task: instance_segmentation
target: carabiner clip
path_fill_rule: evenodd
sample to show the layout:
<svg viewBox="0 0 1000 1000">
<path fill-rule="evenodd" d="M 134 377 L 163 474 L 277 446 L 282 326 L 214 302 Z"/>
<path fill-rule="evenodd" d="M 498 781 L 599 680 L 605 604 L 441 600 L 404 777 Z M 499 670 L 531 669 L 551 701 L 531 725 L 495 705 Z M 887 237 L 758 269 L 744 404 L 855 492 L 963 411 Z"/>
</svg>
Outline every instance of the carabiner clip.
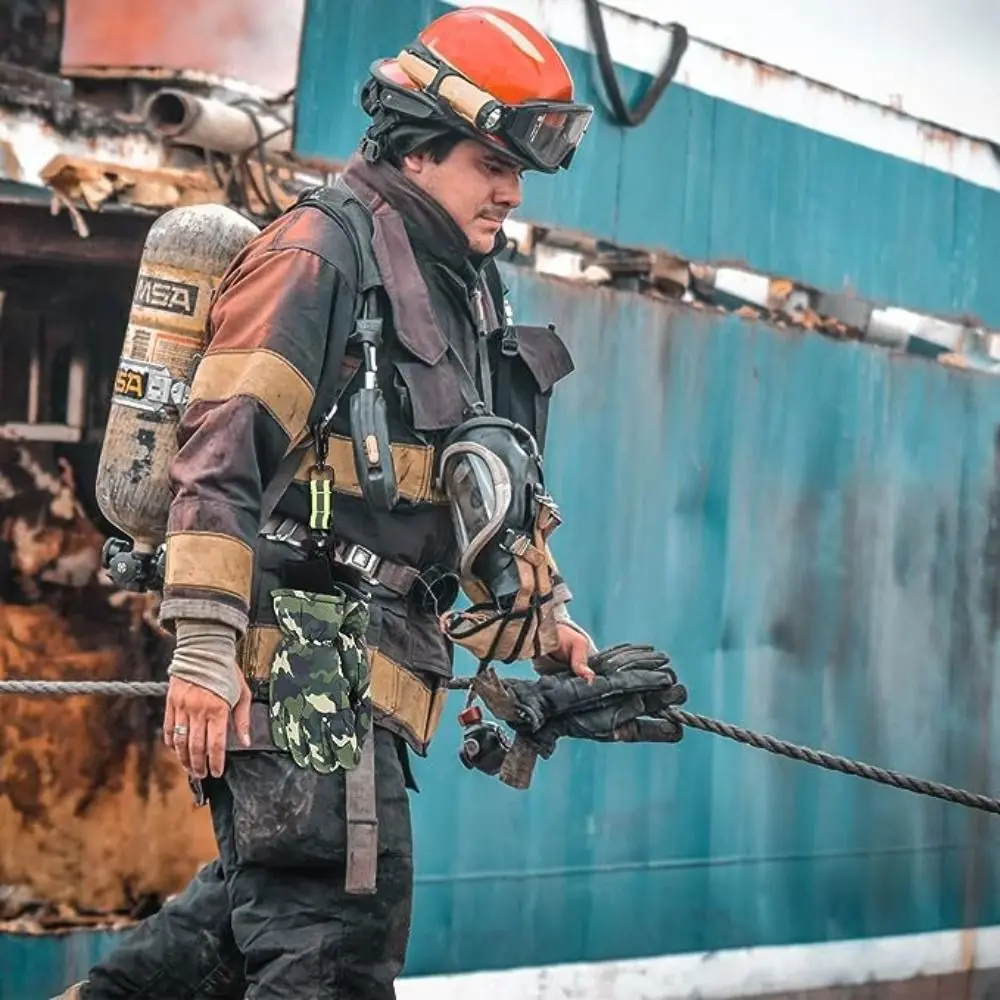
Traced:
<svg viewBox="0 0 1000 1000">
<path fill-rule="evenodd" d="M 328 441 L 327 430 L 323 425 L 326 421 L 319 421 L 312 427 L 313 445 L 316 457 L 316 464 L 315 468 L 324 468 L 326 464 L 326 460 L 328 451 Z"/>
</svg>

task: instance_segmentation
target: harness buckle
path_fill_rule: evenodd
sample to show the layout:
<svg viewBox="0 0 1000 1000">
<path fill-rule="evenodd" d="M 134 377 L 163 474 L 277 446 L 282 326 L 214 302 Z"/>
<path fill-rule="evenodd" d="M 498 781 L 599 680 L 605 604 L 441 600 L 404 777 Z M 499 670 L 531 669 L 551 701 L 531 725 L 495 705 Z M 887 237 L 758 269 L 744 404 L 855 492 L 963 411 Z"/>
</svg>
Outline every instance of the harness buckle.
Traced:
<svg viewBox="0 0 1000 1000">
<path fill-rule="evenodd" d="M 271 531 L 262 531 L 261 534 L 266 540 L 289 545 L 300 549 L 304 547 L 302 542 L 294 536 L 299 533 L 300 525 L 295 519 L 285 518 Z"/>
<path fill-rule="evenodd" d="M 374 580 L 376 571 L 381 562 L 381 558 L 376 553 L 357 543 L 351 543 L 344 551 L 343 559 L 344 563 L 358 570 L 369 580 Z"/>
</svg>

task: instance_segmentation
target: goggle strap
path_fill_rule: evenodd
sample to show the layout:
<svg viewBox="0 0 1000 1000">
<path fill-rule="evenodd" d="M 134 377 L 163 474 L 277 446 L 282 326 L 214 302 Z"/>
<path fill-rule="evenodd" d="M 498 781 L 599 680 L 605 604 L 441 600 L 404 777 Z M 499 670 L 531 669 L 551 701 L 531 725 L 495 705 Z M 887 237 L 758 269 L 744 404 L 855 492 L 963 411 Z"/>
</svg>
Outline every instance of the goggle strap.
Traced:
<svg viewBox="0 0 1000 1000">
<path fill-rule="evenodd" d="M 444 67 L 440 70 L 415 53 L 405 49 L 396 57 L 400 68 L 427 93 L 439 95 L 465 120 L 474 127 L 478 127 L 479 114 L 489 104 L 498 103 L 493 96 L 477 87 L 454 70 Z"/>
</svg>

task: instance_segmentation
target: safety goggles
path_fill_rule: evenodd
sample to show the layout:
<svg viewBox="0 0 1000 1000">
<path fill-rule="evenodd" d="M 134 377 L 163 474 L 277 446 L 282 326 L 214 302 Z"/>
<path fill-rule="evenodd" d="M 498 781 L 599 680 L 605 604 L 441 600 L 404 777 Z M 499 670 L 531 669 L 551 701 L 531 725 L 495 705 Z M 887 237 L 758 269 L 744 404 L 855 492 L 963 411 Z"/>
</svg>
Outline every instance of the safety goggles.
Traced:
<svg viewBox="0 0 1000 1000">
<path fill-rule="evenodd" d="M 562 102 L 537 101 L 516 105 L 505 104 L 474 84 L 456 70 L 444 64 L 421 44 L 404 49 L 396 59 L 399 68 L 428 96 L 442 99 L 456 115 L 478 132 L 495 137 L 539 170 L 550 173 L 568 166 L 588 127 L 594 110 L 590 105 Z"/>
</svg>

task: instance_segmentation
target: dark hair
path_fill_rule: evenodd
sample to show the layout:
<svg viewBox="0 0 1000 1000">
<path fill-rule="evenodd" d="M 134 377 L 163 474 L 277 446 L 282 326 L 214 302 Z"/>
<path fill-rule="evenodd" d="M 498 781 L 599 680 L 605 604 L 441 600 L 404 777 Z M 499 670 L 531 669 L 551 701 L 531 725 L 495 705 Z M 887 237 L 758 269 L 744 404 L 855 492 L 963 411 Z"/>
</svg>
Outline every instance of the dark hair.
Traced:
<svg viewBox="0 0 1000 1000">
<path fill-rule="evenodd" d="M 449 132 L 436 136 L 422 143 L 410 152 L 417 155 L 427 154 L 433 162 L 440 163 L 447 159 L 457 144 L 462 141 L 463 137 L 460 132 L 450 131 Z"/>
<path fill-rule="evenodd" d="M 407 131 L 400 130 L 400 134 L 389 136 L 389 154 L 387 158 L 397 167 L 401 166 L 403 158 L 408 155 L 427 155 L 435 163 L 440 163 L 447 159 L 455 147 L 463 138 L 462 133 L 452 130 L 434 134 L 427 138 L 417 138 Z"/>
</svg>

